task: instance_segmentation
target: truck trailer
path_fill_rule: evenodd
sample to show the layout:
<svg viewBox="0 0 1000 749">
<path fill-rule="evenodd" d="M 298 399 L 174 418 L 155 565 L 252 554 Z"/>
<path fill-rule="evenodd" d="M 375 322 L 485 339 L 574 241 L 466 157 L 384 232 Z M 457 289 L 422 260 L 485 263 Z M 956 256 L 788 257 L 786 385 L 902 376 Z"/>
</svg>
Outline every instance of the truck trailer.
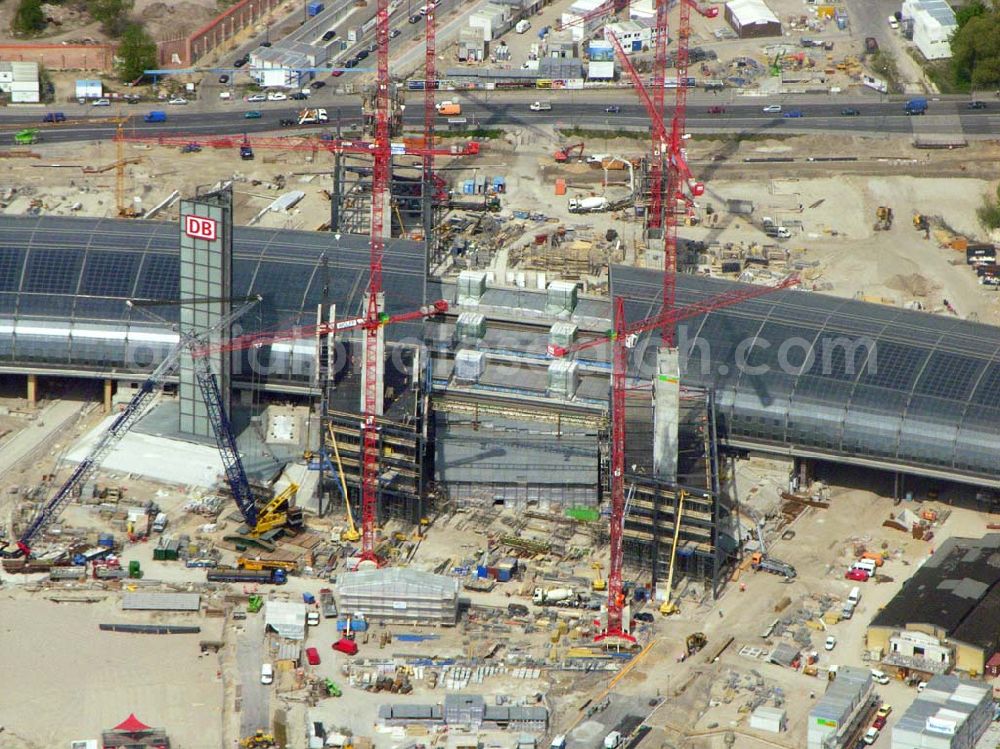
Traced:
<svg viewBox="0 0 1000 749">
<path fill-rule="evenodd" d="M 926 98 L 922 97 L 910 99 L 905 103 L 905 115 L 921 115 L 925 114 L 928 108 L 928 102 Z"/>
<path fill-rule="evenodd" d="M 570 588 L 556 588 L 547 590 L 542 588 L 535 588 L 532 597 L 532 601 L 535 605 L 548 606 L 554 606 L 575 607 L 581 605 L 581 596 L 574 590 Z"/>
<path fill-rule="evenodd" d="M 287 574 L 284 569 L 261 570 L 254 570 L 223 567 L 218 567 L 207 570 L 207 580 L 211 582 L 226 582 L 272 584 L 283 584 L 287 582 Z"/>
<path fill-rule="evenodd" d="M 299 113 L 298 120 L 298 125 L 319 124 L 326 124 L 329 120 L 327 110 L 323 108 L 305 109 Z"/>
</svg>

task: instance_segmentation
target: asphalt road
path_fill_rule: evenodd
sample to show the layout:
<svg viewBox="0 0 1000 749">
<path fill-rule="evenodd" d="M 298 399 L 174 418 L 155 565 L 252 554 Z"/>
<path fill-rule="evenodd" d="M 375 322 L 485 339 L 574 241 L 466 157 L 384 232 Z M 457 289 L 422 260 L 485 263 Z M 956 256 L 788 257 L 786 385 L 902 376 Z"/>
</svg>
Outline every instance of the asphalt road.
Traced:
<svg viewBox="0 0 1000 749">
<path fill-rule="evenodd" d="M 250 614 L 245 621 L 244 632 L 237 638 L 237 668 L 242 697 L 240 721 L 242 737 L 252 735 L 258 729 L 270 729 L 270 711 L 269 698 L 273 686 L 267 686 L 260 683 L 261 666 L 264 661 L 264 613 L 255 614 Z"/>
<path fill-rule="evenodd" d="M 793 131 L 912 133 L 915 119 L 904 114 L 902 101 L 851 100 L 838 98 L 835 102 L 813 100 L 798 105 L 793 99 L 728 102 L 713 98 L 693 97 L 688 109 L 688 127 L 690 131 L 709 130 L 749 133 Z M 563 124 L 601 129 L 648 128 L 648 118 L 640 104 L 621 104 L 619 113 L 604 112 L 607 101 L 621 100 L 623 92 L 609 98 L 608 92 L 554 92 L 546 98 L 552 102 L 552 111 L 530 112 L 528 105 L 539 93 L 483 93 L 451 96 L 462 102 L 462 114 L 470 125 L 488 128 L 514 125 L 523 127 Z M 279 119 L 293 118 L 300 107 L 289 106 L 293 102 L 239 103 L 229 104 L 227 111 L 197 111 L 179 106 L 160 106 L 169 115 L 166 123 L 143 123 L 140 116 L 151 107 L 140 105 L 126 109 L 136 115 L 127 127 L 129 133 L 141 136 L 191 136 L 192 141 L 210 134 L 261 133 L 280 129 Z M 951 121 L 959 123 L 965 135 L 986 135 L 1000 132 L 1000 102 L 990 101 L 986 110 L 967 110 L 964 100 L 932 100 L 927 117 L 949 115 Z M 68 122 L 40 130 L 41 143 L 109 139 L 116 133 L 113 124 L 91 121 L 74 124 L 75 113 L 67 111 Z M 333 130 L 338 119 L 344 127 L 361 124 L 360 100 L 356 97 L 332 96 L 321 89 L 308 105 L 327 107 L 331 122 L 325 130 Z M 39 123 L 41 114 L 0 115 L 0 130 L 9 132 Z M 422 107 L 408 107 L 403 120 L 417 127 L 422 123 Z M 782 102 L 783 113 L 763 113 L 764 104 Z M 260 119 L 244 119 L 244 113 L 252 108 L 263 113 Z M 858 109 L 859 116 L 844 116 L 840 112 L 846 107 Z M 710 115 L 709 107 L 724 106 L 725 112 Z M 790 118 L 783 116 L 793 109 L 803 117 Z M 293 129 L 297 132 L 309 131 L 309 127 Z M 92 111 L 79 116 L 94 116 Z"/>
</svg>

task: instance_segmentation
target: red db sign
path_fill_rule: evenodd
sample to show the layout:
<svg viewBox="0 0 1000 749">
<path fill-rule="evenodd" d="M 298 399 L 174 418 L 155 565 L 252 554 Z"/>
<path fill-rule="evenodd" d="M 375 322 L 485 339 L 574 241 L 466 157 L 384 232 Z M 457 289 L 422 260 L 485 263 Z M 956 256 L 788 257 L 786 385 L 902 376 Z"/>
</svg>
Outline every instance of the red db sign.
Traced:
<svg viewBox="0 0 1000 749">
<path fill-rule="evenodd" d="M 217 228 L 217 221 L 199 216 L 189 215 L 184 216 L 185 228 L 185 234 L 192 238 L 211 241 L 216 240 L 218 235 Z"/>
</svg>

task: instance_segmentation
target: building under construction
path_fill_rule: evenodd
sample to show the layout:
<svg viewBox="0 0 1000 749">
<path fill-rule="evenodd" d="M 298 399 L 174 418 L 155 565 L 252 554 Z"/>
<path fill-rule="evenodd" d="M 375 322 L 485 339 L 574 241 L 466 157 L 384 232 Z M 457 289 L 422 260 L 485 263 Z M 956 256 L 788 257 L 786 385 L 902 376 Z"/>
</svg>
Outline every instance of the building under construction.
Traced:
<svg viewBox="0 0 1000 749">
<path fill-rule="evenodd" d="M 655 379 L 656 337 L 641 335 L 630 352 L 626 468 L 625 555 L 629 562 L 663 580 L 675 544 L 677 570 L 717 588 L 739 538 L 728 460 L 746 449 L 847 464 L 982 486 L 998 486 L 1000 365 L 990 359 L 1000 334 L 986 325 L 793 291 L 783 291 L 688 319 L 680 331 L 683 390 L 677 419 L 677 470 L 673 479 L 656 475 L 655 409 L 647 386 Z M 381 451 L 380 508 L 382 515 L 414 522 L 453 506 L 529 508 L 553 514 L 607 512 L 610 464 L 609 345 L 597 345 L 566 360 L 550 358 L 547 347 L 600 338 L 611 328 L 609 299 L 584 293 L 574 282 L 552 282 L 543 290 L 501 287 L 479 273 L 430 278 L 422 244 L 397 238 L 387 243 L 383 283 L 389 315 L 441 298 L 451 305 L 446 314 L 385 327 L 385 405 L 378 432 Z M 169 299 L 179 295 L 183 264 L 175 223 L 2 216 L 0 226 L 0 371 L 26 378 L 29 397 L 50 378 L 89 379 L 103 384 L 107 398 L 118 383 L 135 383 L 176 337 L 182 310 L 163 307 L 163 322 L 152 321 L 125 304 L 129 299 Z M 240 322 L 247 332 L 361 314 L 368 261 L 367 236 L 233 227 L 230 292 L 235 297 L 260 294 L 263 302 Z M 340 513 L 339 475 L 356 501 L 359 469 L 361 366 L 357 332 L 273 344 L 232 354 L 228 376 L 234 410 L 241 408 L 239 393 L 253 393 L 255 402 L 296 400 L 323 414 L 323 443 L 311 446 L 329 470 L 320 511 Z M 625 296 L 628 320 L 645 318 L 660 309 L 661 273 L 613 265 L 610 276 L 612 294 Z M 730 282 L 683 275 L 678 280 L 678 306 L 699 302 L 733 287 Z M 804 339 L 818 352 L 790 369 L 777 354 Z M 731 366 L 743 341 L 765 341 L 769 346 L 752 348 L 746 367 Z"/>
</svg>

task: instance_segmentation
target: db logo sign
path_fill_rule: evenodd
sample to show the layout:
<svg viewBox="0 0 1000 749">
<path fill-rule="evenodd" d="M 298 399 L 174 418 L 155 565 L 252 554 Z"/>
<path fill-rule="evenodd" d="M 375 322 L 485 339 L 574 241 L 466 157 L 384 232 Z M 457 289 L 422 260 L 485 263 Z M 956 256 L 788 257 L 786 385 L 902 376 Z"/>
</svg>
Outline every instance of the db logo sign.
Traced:
<svg viewBox="0 0 1000 749">
<path fill-rule="evenodd" d="M 217 221 L 211 219 L 190 215 L 184 216 L 185 228 L 185 234 L 192 238 L 211 241 L 216 240 L 218 235 L 217 228 Z"/>
</svg>

